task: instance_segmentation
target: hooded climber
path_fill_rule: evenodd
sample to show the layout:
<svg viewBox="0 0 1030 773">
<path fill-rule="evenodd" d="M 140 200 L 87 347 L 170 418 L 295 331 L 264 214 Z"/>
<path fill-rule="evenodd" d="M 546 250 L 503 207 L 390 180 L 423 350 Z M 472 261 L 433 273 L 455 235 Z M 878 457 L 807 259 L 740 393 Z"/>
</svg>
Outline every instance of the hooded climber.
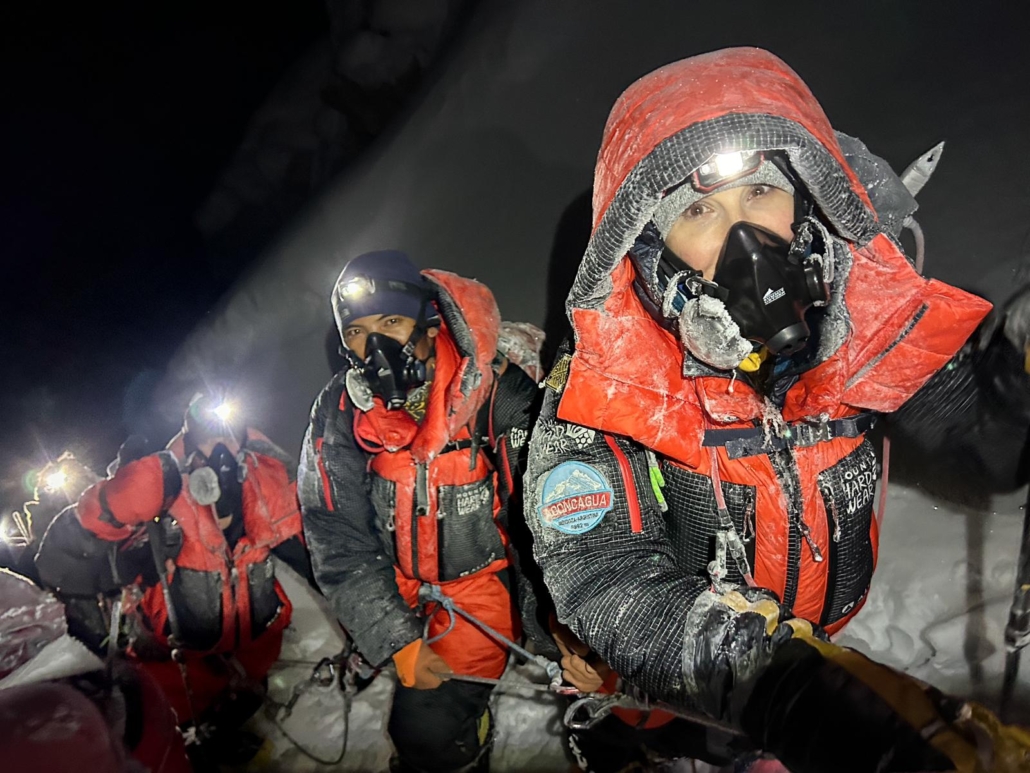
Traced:
<svg viewBox="0 0 1030 773">
<path fill-rule="evenodd" d="M 1008 434 L 1021 444 L 1030 418 L 1030 383 L 1021 368 L 1027 332 L 1025 300 L 1016 302 L 990 336 L 980 327 L 991 306 L 979 298 L 918 274 L 899 248 L 898 230 L 916 206 L 896 177 L 854 139 L 835 134 L 808 88 L 783 62 L 763 50 L 738 48 L 698 56 L 661 68 L 628 87 L 609 116 L 595 174 L 593 232 L 566 305 L 575 335 L 547 379 L 542 414 L 532 433 L 526 489 L 536 555 L 561 620 L 623 678 L 655 698 L 730 722 L 794 770 L 952 770 L 956 757 L 938 752 L 966 732 L 919 690 L 911 690 L 923 716 L 893 711 L 848 669 L 862 659 L 823 643 L 811 626 L 837 632 L 859 610 L 867 594 L 876 558 L 878 532 L 872 504 L 878 464 L 866 435 L 877 417 L 908 405 L 911 421 L 944 424 L 960 414 L 1004 415 Z M 854 168 L 877 171 L 880 185 L 866 189 Z M 927 744 L 917 733 L 937 719 L 941 734 Z M 866 662 L 865 672 L 885 684 L 897 677 Z M 705 748 L 682 752 L 706 757 Z"/>
<path fill-rule="evenodd" d="M 275 577 L 273 553 L 304 574 L 310 573 L 303 543 L 293 461 L 264 435 L 241 422 L 226 405 L 208 396 L 196 396 L 187 410 L 182 431 L 159 453 L 146 454 L 146 440 L 134 435 L 124 443 L 107 477 L 85 491 L 76 507 L 79 522 L 97 538 L 129 547 L 146 538 L 152 559 L 149 571 L 121 581 L 136 584 L 142 594 L 137 607 L 139 624 L 129 648 L 161 685 L 181 721 L 206 722 L 222 709 L 234 704 L 232 720 L 240 720 L 237 709 L 246 701 L 232 701 L 234 695 L 259 695 L 266 674 L 279 655 L 283 631 L 290 621 L 292 606 Z M 168 571 L 161 579 L 152 568 L 157 562 Z M 224 712 L 218 715 L 225 730 L 232 722 Z"/>
<path fill-rule="evenodd" d="M 400 771 L 443 771 L 486 769 L 491 731 L 487 706 L 491 687 L 440 677 L 450 673 L 495 679 L 502 674 L 509 654 L 503 645 L 462 616 L 419 600 L 435 586 L 458 607 L 510 640 L 520 634 L 509 581 L 510 549 L 507 522 L 520 455 L 525 450 L 530 405 L 537 392 L 533 380 L 497 352 L 500 317 L 494 298 L 486 286 L 441 270 L 419 271 L 405 254 L 393 250 L 362 254 L 346 264 L 334 288 L 331 303 L 349 366 L 332 379 L 314 404 L 301 455 L 299 491 L 316 580 L 362 655 L 376 667 L 394 659 L 399 679 L 389 723 Z"/>
</svg>

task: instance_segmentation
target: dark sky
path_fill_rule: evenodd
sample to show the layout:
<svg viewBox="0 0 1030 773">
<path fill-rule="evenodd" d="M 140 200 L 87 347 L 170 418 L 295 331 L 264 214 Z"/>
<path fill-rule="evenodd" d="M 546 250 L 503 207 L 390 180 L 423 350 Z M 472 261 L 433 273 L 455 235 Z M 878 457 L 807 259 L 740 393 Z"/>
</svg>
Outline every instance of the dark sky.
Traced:
<svg viewBox="0 0 1030 773">
<path fill-rule="evenodd" d="M 296 0 L 278 4 L 206 3 L 194 9 L 171 3 L 36 4 L 28 11 L 0 10 L 3 89 L 0 118 L 0 222 L 4 297 L 0 358 L 5 377 L 0 388 L 0 481 L 4 491 L 31 466 L 69 445 L 102 466 L 121 433 L 126 392 L 144 385 L 233 279 L 212 269 L 191 218 L 235 150 L 249 118 L 282 73 L 314 41 L 328 32 L 325 11 L 319 0 Z"/>
</svg>

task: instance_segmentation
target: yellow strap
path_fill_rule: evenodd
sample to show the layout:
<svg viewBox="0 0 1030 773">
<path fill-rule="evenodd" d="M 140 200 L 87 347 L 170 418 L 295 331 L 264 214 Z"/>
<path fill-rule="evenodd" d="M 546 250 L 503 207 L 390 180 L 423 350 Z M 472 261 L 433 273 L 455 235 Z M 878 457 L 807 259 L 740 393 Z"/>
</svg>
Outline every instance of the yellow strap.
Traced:
<svg viewBox="0 0 1030 773">
<path fill-rule="evenodd" d="M 739 369 L 747 373 L 752 373 L 758 371 L 768 355 L 768 349 L 763 346 L 759 350 L 748 355 L 738 366 Z"/>
</svg>

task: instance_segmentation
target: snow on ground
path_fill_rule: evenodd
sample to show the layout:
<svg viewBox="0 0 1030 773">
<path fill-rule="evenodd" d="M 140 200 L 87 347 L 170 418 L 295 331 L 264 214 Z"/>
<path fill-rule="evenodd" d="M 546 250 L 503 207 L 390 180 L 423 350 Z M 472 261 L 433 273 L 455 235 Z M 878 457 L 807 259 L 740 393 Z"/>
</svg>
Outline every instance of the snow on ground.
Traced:
<svg viewBox="0 0 1030 773">
<path fill-rule="evenodd" d="M 509 668 L 503 678 L 505 686 L 496 692 L 492 706 L 498 727 L 491 767 L 493 773 L 525 773 L 568 770 L 561 727 L 561 703 L 559 697 L 520 687 L 530 681 L 544 681 L 537 668 L 526 665 Z M 385 730 L 394 683 L 393 671 L 385 671 L 370 686 L 358 694 L 350 714 L 347 753 L 339 765 L 318 765 L 296 748 L 268 716 L 273 706 L 252 720 L 251 730 L 273 741 L 275 748 L 266 770 L 299 773 L 318 771 L 387 771 L 391 748 Z M 324 602 L 294 573 L 277 560 L 277 573 L 294 606 L 294 617 L 285 634 L 282 655 L 269 680 L 269 697 L 278 704 L 287 702 L 298 684 L 306 682 L 315 661 L 338 653 L 343 642 Z M 342 701 L 312 687 L 297 702 L 290 718 L 280 721 L 288 734 L 321 759 L 332 759 L 340 754 L 343 723 Z"/>
<path fill-rule="evenodd" d="M 1026 491 L 995 498 L 990 513 L 965 512 L 933 501 L 912 488 L 892 488 L 881 539 L 880 561 L 866 606 L 835 641 L 860 650 L 885 663 L 904 670 L 950 693 L 972 697 L 996 709 L 1005 657 L 1003 635 L 1012 598 Z M 1013 707 L 1013 718 L 1030 724 L 1030 665 L 1021 672 Z"/>
<path fill-rule="evenodd" d="M 879 564 L 866 606 L 836 641 L 909 673 L 953 694 L 970 697 L 996 708 L 1005 658 L 1003 634 L 1011 601 L 1026 491 L 996 498 L 993 511 L 984 514 L 961 511 L 935 502 L 915 489 L 892 486 L 881 539 Z M 541 677 L 524 665 L 505 674 L 505 689 L 497 691 L 493 707 L 497 725 L 497 739 L 490 770 L 496 773 L 567 771 L 570 764 L 563 747 L 559 698 L 518 689 L 518 685 Z M 265 716 L 254 721 L 254 729 L 272 740 L 276 746 L 266 770 L 311 773 L 315 771 L 387 771 L 390 749 L 385 727 L 393 685 L 393 673 L 385 672 L 357 696 L 351 713 L 347 754 L 340 765 L 321 766 L 304 757 Z M 296 608 L 284 642 L 283 659 L 313 662 L 339 651 L 342 641 L 321 600 L 294 575 L 280 567 L 281 578 Z M 341 750 L 342 703 L 306 692 L 285 724 L 288 732 L 322 757 L 331 758 Z M 279 664 L 270 680 L 271 698 L 283 703 L 309 674 L 312 666 Z M 1021 672 L 1014 703 L 1013 719 L 1030 724 L 1030 662 Z"/>
</svg>

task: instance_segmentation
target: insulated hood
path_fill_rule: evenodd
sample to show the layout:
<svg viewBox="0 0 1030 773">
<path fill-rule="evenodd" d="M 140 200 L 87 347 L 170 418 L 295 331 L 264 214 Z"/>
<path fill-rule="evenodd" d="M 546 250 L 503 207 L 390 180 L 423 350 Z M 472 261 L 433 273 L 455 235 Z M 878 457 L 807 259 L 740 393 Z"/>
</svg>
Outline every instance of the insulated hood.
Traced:
<svg viewBox="0 0 1030 773">
<path fill-rule="evenodd" d="M 607 121 L 595 171 L 593 202 L 593 233 L 567 302 L 568 308 L 599 308 L 612 291 L 610 276 L 650 220 L 665 190 L 680 183 L 713 154 L 745 150 L 778 150 L 784 152 L 834 232 L 861 246 L 882 231 L 866 192 L 847 162 L 831 125 L 810 90 L 786 64 L 771 53 L 757 48 L 732 48 L 685 59 L 652 72 L 629 87 L 617 101 Z"/>
</svg>

